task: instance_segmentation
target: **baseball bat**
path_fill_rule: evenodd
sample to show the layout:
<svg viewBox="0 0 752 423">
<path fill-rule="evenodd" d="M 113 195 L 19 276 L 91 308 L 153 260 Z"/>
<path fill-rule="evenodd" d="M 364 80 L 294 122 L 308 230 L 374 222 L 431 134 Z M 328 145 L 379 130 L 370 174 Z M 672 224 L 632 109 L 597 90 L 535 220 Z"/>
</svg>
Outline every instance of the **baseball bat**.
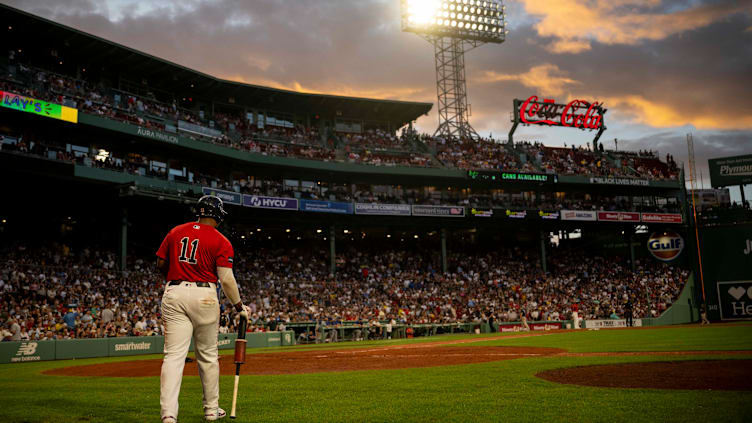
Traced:
<svg viewBox="0 0 752 423">
<path fill-rule="evenodd" d="M 235 350 L 234 361 L 236 365 L 236 369 L 234 383 L 234 387 L 230 417 L 232 419 L 236 419 L 236 410 L 240 367 L 245 362 L 246 354 L 246 342 L 245 337 L 247 322 L 247 318 L 241 317 L 239 322 L 237 338 L 235 344 Z"/>
</svg>

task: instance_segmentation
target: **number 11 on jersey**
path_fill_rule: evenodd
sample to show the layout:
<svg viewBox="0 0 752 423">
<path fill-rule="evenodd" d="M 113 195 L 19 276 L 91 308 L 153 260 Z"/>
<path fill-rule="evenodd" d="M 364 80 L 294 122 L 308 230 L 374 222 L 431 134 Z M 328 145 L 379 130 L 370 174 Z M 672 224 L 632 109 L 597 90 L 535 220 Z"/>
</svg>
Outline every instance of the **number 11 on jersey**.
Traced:
<svg viewBox="0 0 752 423">
<path fill-rule="evenodd" d="M 181 252 L 179 257 L 179 261 L 184 262 L 191 264 L 197 264 L 196 257 L 199 241 L 199 239 L 195 239 L 189 242 L 192 250 L 188 251 L 189 239 L 188 237 L 184 237 L 180 240 L 181 246 Z M 188 256 L 185 254 L 188 253 Z"/>
</svg>

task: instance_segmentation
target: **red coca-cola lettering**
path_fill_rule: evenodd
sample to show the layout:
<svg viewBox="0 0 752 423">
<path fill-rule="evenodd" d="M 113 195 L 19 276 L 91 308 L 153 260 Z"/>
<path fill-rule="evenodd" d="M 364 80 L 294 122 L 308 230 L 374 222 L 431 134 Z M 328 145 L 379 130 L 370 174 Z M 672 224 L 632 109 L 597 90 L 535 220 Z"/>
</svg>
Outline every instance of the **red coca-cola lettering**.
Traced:
<svg viewBox="0 0 752 423">
<path fill-rule="evenodd" d="M 591 103 L 587 101 L 577 99 L 570 101 L 567 105 L 558 104 L 552 99 L 544 99 L 541 103 L 537 96 L 531 96 L 521 104 L 519 111 L 520 119 L 522 123 L 531 124 L 542 124 L 556 126 L 572 127 L 586 129 L 600 129 L 603 123 L 602 118 L 603 111 L 602 107 L 602 103 L 596 102 Z M 557 116 L 560 117 L 557 121 Z M 585 112 L 578 112 L 582 110 Z"/>
<path fill-rule="evenodd" d="M 529 117 L 537 116 L 541 108 L 541 104 L 538 100 L 538 96 L 532 96 L 520 105 L 520 117 L 523 123 L 538 124 L 544 124 L 555 125 L 556 123 L 555 121 L 547 119 L 543 120 L 528 120 Z"/>
</svg>

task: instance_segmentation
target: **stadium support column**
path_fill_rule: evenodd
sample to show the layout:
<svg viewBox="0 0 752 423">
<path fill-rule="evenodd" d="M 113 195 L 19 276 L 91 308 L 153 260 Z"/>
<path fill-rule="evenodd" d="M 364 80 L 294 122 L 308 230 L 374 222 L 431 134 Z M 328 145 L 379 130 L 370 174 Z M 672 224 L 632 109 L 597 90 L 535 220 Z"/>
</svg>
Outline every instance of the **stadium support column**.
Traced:
<svg viewBox="0 0 752 423">
<path fill-rule="evenodd" d="M 545 232 L 542 228 L 540 231 L 540 237 L 541 259 L 541 263 L 544 273 L 547 273 L 547 260 L 546 255 Z"/>
<path fill-rule="evenodd" d="M 448 269 L 447 260 L 446 235 L 446 229 L 442 227 L 441 232 L 441 247 L 442 273 L 447 273 Z"/>
<path fill-rule="evenodd" d="M 634 232 L 635 234 L 634 226 L 630 225 L 628 230 L 629 230 L 628 239 L 629 245 L 630 259 L 631 269 L 633 273 L 636 269 L 635 257 L 634 240 Z"/>
<path fill-rule="evenodd" d="M 126 270 L 127 248 L 127 242 L 128 222 L 127 211 L 124 208 L 121 221 L 120 242 L 119 250 L 120 256 L 119 264 L 120 270 Z"/>
<path fill-rule="evenodd" d="M 746 206 L 747 202 L 745 197 L 744 188 L 744 184 L 740 184 L 739 186 L 741 195 L 741 201 L 743 206 Z"/>
<path fill-rule="evenodd" d="M 330 247 L 330 273 L 335 275 L 336 267 L 336 259 L 335 230 L 335 226 L 331 224 L 329 233 Z"/>
</svg>

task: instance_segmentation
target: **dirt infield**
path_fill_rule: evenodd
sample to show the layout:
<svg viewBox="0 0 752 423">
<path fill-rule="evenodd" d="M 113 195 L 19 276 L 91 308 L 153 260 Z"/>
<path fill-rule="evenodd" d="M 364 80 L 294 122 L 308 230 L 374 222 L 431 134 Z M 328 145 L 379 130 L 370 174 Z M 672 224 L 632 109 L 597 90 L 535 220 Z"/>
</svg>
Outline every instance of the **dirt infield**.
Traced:
<svg viewBox="0 0 752 423">
<path fill-rule="evenodd" d="M 246 363 L 241 368 L 242 374 L 263 375 L 292 374 L 364 370 L 397 369 L 440 366 L 488 362 L 558 354 L 564 350 L 553 348 L 511 347 L 474 347 L 427 345 L 412 345 L 410 346 L 376 347 L 369 349 L 301 351 L 292 352 L 247 354 Z M 66 367 L 43 372 L 50 375 L 123 377 L 159 376 L 162 360 L 138 360 L 125 362 Z M 234 375 L 235 367 L 232 356 L 226 355 L 220 357 L 221 375 Z M 198 375 L 197 363 L 186 363 L 184 375 Z"/>
<path fill-rule="evenodd" d="M 671 357 L 697 355 L 751 355 L 752 351 L 685 351 L 594 353 L 571 353 L 558 348 L 466 346 L 476 342 L 498 339 L 491 337 L 420 343 L 404 345 L 376 346 L 369 348 L 323 349 L 270 353 L 249 354 L 240 372 L 251 375 L 271 375 L 368 370 L 418 368 L 479 363 L 537 357 L 640 356 L 646 355 Z M 752 360 L 740 359 L 709 360 L 670 361 L 590 366 L 556 369 L 536 374 L 539 378 L 558 383 L 601 387 L 632 388 L 682 389 L 752 390 Z M 156 359 L 65 367 L 44 371 L 46 375 L 119 377 L 159 377 L 162 360 Z M 234 375 L 235 367 L 232 355 L 221 355 L 220 360 L 221 375 Z M 184 375 L 198 375 L 197 363 L 186 363 Z M 510 336 L 503 339 L 548 335 L 528 333 Z"/>
<path fill-rule="evenodd" d="M 727 360 L 701 360 L 631 363 L 608 365 L 598 365 L 555 369 L 539 373 L 536 376 L 549 381 L 565 384 L 599 387 L 701 390 L 733 390 L 752 391 L 752 360 L 736 359 Z"/>
</svg>

